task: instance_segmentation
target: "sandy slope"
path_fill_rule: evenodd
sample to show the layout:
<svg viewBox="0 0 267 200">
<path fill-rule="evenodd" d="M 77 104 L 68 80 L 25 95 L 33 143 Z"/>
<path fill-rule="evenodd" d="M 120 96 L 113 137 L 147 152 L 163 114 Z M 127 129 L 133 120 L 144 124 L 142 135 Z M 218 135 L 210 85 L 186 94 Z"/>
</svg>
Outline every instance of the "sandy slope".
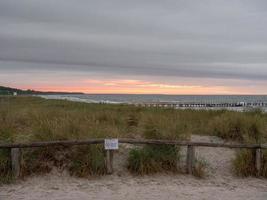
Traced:
<svg viewBox="0 0 267 200">
<path fill-rule="evenodd" d="M 242 179 L 234 177 L 231 172 L 231 160 L 234 156 L 234 150 L 218 148 L 198 148 L 197 154 L 206 160 L 209 164 L 208 168 L 209 174 L 206 179 L 199 179 L 186 175 L 159 174 L 159 175 L 140 177 L 134 177 L 128 174 L 124 169 L 127 151 L 132 146 L 128 145 L 124 145 L 119 153 L 115 155 L 115 174 L 111 176 L 106 176 L 101 178 L 81 179 L 70 177 L 66 174 L 60 174 L 56 172 L 46 176 L 40 177 L 33 177 L 29 178 L 25 181 L 20 181 L 15 184 L 7 185 L 0 187 L 0 199 L 9 200 L 17 199 L 30 200 L 42 200 L 51 199 L 60 200 L 107 199 L 136 199 L 179 199 L 183 200 L 192 199 L 231 199 L 235 200 L 252 199 L 267 200 L 267 179 L 248 178 Z M 193 136 L 192 140 L 197 141 L 214 141 L 218 142 L 222 141 L 215 137 Z"/>
</svg>

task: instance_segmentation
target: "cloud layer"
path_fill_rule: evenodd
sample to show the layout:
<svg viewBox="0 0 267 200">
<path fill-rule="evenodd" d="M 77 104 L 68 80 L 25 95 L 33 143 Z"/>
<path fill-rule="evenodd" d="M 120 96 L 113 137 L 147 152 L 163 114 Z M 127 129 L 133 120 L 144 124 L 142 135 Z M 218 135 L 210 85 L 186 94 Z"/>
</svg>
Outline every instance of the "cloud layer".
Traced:
<svg viewBox="0 0 267 200">
<path fill-rule="evenodd" d="M 146 0 L 135 1 L 125 0 L 99 1 L 81 0 L 71 1 L 59 0 L 55 1 L 49 0 L 44 1 L 38 0 L 0 0 L 0 83 L 20 84 L 21 79 L 25 77 L 22 73 L 34 74 L 40 78 L 56 82 L 48 77 L 52 74 L 61 72 L 71 80 L 91 79 L 107 77 L 115 79 L 119 77 L 123 80 L 130 79 L 152 81 L 159 85 L 168 80 L 166 84 L 183 85 L 183 82 L 190 82 L 193 86 L 195 81 L 202 85 L 212 84 L 224 87 L 234 88 L 237 81 L 245 87 L 261 88 L 254 93 L 267 93 L 267 86 L 263 87 L 267 79 L 267 4 L 265 0 L 235 0 L 231 1 L 219 0 L 205 0 L 201 1 L 185 0 Z M 16 80 L 8 81 L 6 76 L 10 76 L 16 74 Z M 29 81 L 29 85 L 38 83 Z"/>
</svg>

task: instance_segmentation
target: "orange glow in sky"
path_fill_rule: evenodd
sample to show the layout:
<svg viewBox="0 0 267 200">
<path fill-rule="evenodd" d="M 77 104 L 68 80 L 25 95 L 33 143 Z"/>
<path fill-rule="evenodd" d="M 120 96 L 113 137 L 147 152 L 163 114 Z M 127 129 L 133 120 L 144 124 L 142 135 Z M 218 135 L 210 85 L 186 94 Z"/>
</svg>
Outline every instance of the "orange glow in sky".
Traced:
<svg viewBox="0 0 267 200">
<path fill-rule="evenodd" d="M 119 79 L 121 80 L 82 80 L 75 84 L 59 84 L 55 83 L 38 85 L 32 86 L 28 85 L 24 85 L 22 89 L 32 89 L 42 91 L 54 91 L 75 92 L 79 92 L 95 94 L 131 94 L 247 94 L 253 91 L 255 93 L 254 87 L 249 92 L 249 88 L 238 87 L 216 86 L 192 85 L 187 85 L 175 83 L 171 83 L 157 82 L 137 80 Z"/>
</svg>

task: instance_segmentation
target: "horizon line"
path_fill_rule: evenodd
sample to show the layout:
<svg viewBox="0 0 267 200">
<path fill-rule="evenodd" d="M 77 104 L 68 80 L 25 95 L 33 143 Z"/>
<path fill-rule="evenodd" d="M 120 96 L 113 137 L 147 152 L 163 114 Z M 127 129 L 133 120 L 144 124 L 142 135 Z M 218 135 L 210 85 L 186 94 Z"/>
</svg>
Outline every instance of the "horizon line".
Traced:
<svg viewBox="0 0 267 200">
<path fill-rule="evenodd" d="M 267 92 L 266 94 L 262 94 L 244 93 L 245 94 L 231 93 L 227 94 L 225 93 L 215 94 L 217 93 L 211 94 L 205 94 L 207 93 L 199 94 L 177 94 L 159 93 L 90 93 L 79 91 L 74 91 L 58 90 L 60 91 L 54 90 L 38 90 L 27 88 L 29 89 L 23 89 L 19 87 L 14 88 L 10 86 L 6 86 L 0 85 L 0 86 L 15 89 L 22 90 L 26 91 L 29 90 L 37 92 L 52 93 L 74 93 L 79 94 L 77 93 L 88 95 L 158 95 L 179 96 L 177 95 L 186 96 L 267 96 Z"/>
</svg>

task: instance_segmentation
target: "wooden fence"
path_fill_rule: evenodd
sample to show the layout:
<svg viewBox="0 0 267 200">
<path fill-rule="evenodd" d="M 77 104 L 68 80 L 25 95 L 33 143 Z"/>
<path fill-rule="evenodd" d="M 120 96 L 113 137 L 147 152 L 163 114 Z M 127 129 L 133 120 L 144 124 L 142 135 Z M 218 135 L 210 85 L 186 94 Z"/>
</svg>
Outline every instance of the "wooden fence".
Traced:
<svg viewBox="0 0 267 200">
<path fill-rule="evenodd" d="M 119 139 L 119 143 L 138 144 L 168 145 L 187 146 L 187 155 L 186 166 L 188 174 L 193 174 L 195 158 L 195 147 L 214 147 L 227 148 L 246 149 L 250 149 L 255 151 L 255 166 L 259 175 L 262 166 L 262 149 L 267 149 L 267 144 L 248 144 L 226 143 L 218 143 L 196 142 L 185 141 L 171 140 L 159 140 L 137 139 Z M 47 147 L 52 146 L 67 146 L 82 145 L 103 144 L 106 139 L 90 139 L 88 140 L 83 140 L 61 141 L 34 142 L 32 143 L 22 143 L 0 144 L 0 149 L 10 149 L 11 153 L 12 171 L 15 177 L 19 177 L 20 173 L 20 169 L 21 151 L 22 148 Z M 107 171 L 110 175 L 113 171 L 113 150 L 106 150 L 106 165 Z"/>
</svg>

